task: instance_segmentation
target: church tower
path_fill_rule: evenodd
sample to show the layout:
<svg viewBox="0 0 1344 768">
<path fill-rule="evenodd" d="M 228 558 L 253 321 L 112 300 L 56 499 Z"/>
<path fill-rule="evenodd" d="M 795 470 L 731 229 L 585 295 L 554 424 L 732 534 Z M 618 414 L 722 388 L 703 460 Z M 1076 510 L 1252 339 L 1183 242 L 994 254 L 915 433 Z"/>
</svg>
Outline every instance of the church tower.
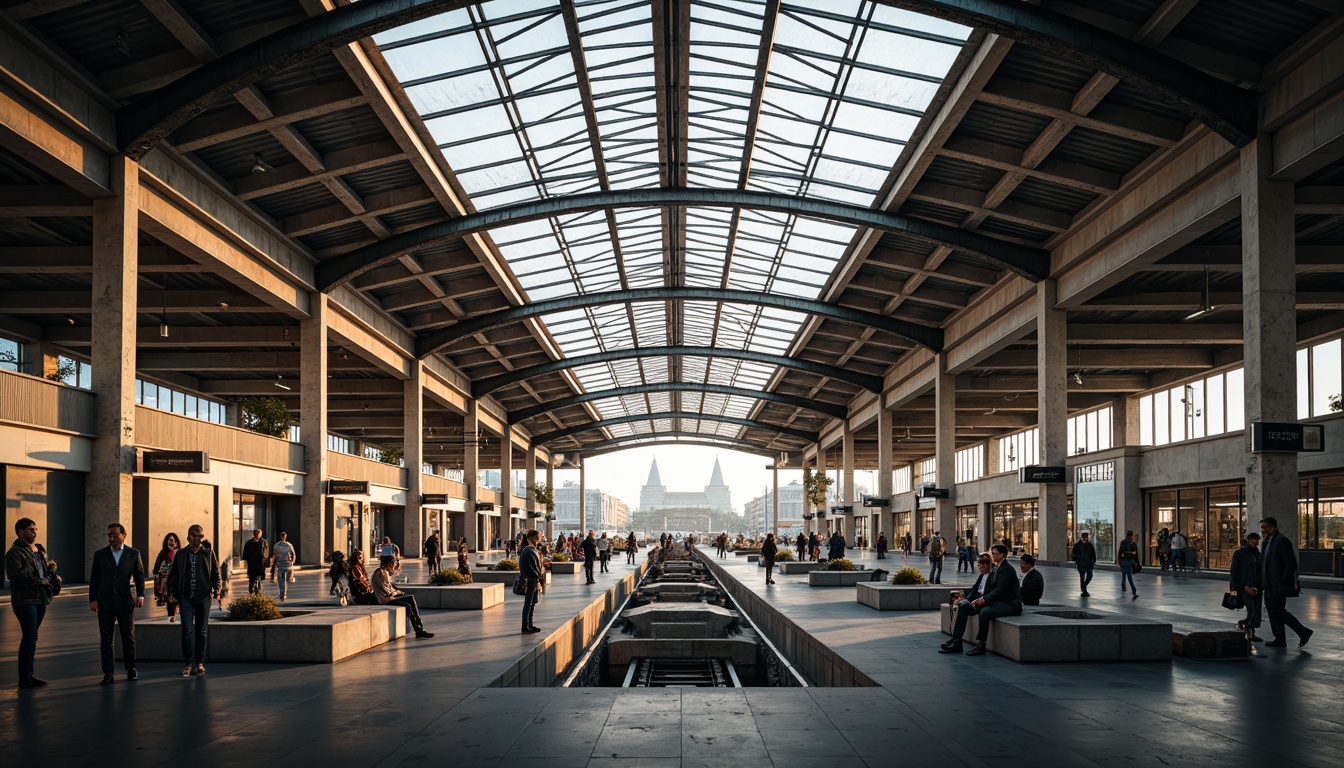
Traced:
<svg viewBox="0 0 1344 768">
<path fill-rule="evenodd" d="M 710 482 L 703 490 L 708 502 L 713 509 L 720 512 L 733 513 L 730 488 L 725 484 L 718 458 L 716 457 Z"/>
<path fill-rule="evenodd" d="M 642 488 L 640 494 L 640 510 L 647 512 L 655 511 L 662 506 L 666 492 L 666 487 L 662 484 L 655 456 L 652 462 L 650 472 L 646 483 Z"/>
</svg>

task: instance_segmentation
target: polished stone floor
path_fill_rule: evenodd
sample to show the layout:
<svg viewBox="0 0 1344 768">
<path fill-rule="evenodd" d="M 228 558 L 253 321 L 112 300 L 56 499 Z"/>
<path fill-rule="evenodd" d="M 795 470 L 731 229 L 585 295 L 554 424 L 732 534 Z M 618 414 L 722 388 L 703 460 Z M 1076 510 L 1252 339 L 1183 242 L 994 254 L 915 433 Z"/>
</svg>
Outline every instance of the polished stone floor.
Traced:
<svg viewBox="0 0 1344 768">
<path fill-rule="evenodd" d="M 882 687 L 737 690 L 504 689 L 483 687 L 538 641 L 517 633 L 522 599 L 509 594 L 504 607 L 482 612 L 426 612 L 433 640 L 402 639 L 335 665 L 210 664 L 207 677 L 181 680 L 177 663 L 142 663 L 140 682 L 99 687 L 96 621 L 79 595 L 57 599 L 43 626 L 37 670 L 52 685 L 37 691 L 16 691 L 17 622 L 6 607 L 0 620 L 0 750 L 6 765 L 76 766 L 237 765 L 342 766 L 611 766 L 621 768 L 652 766 L 1008 766 L 1015 765 L 1338 766 L 1344 762 L 1344 592 L 1314 590 L 1289 605 L 1317 632 L 1307 649 L 1264 649 L 1251 661 L 1019 665 L 1005 659 L 939 655 L 936 613 L 879 613 L 855 602 L 853 588 L 810 589 L 804 576 L 780 576 L 770 588 L 755 565 L 730 556 L 729 572 L 787 609 L 799 624 L 880 682 Z M 1088 599 L 1079 598 L 1075 573 L 1048 567 L 1046 601 L 1156 617 L 1185 629 L 1229 627 L 1237 616 L 1219 608 L 1220 582 L 1149 574 L 1139 576 L 1140 600 L 1130 602 L 1118 589 L 1119 574 L 1099 572 Z M 629 570 L 620 561 L 595 587 L 585 586 L 580 576 L 559 576 L 536 612 L 538 625 L 553 628 Z M 301 574 L 290 601 L 305 603 L 325 598 L 325 582 L 317 572 Z M 969 575 L 948 572 L 944 583 L 970 583 Z"/>
</svg>

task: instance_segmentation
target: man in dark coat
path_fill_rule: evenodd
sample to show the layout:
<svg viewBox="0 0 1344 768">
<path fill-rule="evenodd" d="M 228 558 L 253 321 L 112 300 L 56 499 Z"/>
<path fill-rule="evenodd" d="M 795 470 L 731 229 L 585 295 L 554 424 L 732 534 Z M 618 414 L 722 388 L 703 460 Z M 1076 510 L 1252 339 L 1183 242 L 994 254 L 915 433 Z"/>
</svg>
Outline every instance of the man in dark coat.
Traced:
<svg viewBox="0 0 1344 768">
<path fill-rule="evenodd" d="M 427 563 L 427 569 L 431 574 L 440 570 L 440 566 L 443 550 L 439 532 L 434 529 L 425 541 L 423 546 L 423 550 Z"/>
<path fill-rule="evenodd" d="M 846 544 L 845 539 L 837 529 L 832 535 L 829 542 L 829 550 L 828 559 L 833 560 L 843 558 L 845 554 Z"/>
<path fill-rule="evenodd" d="M 1229 589 L 1238 593 L 1242 603 L 1247 611 L 1247 617 L 1241 623 L 1247 638 L 1252 642 L 1261 642 L 1255 631 L 1261 624 L 1261 607 L 1262 595 L 1260 590 L 1262 565 L 1262 559 L 1259 547 L 1261 538 L 1259 534 L 1252 532 L 1247 534 L 1243 546 L 1234 552 L 1230 567 Z"/>
<path fill-rule="evenodd" d="M 1080 540 L 1073 545 L 1071 558 L 1075 564 L 1079 574 L 1081 590 L 1081 596 L 1086 597 L 1090 596 L 1087 588 L 1093 577 L 1094 568 L 1097 558 L 1095 547 L 1089 540 L 1089 533 L 1085 531 L 1080 534 Z"/>
<path fill-rule="evenodd" d="M 1260 521 L 1263 540 L 1262 576 L 1261 581 L 1265 610 L 1268 614 L 1273 638 L 1265 647 L 1285 647 L 1284 626 L 1291 628 L 1299 637 L 1298 647 L 1305 647 L 1314 631 L 1305 627 L 1286 607 L 1286 599 L 1298 596 L 1297 576 L 1298 568 L 1293 542 L 1279 532 L 1276 518 L 1266 517 Z"/>
<path fill-rule="evenodd" d="M 584 558 L 584 570 L 588 584 L 595 584 L 594 571 L 594 563 L 598 555 L 595 534 L 595 530 L 590 530 L 581 545 Z"/>
<path fill-rule="evenodd" d="M 241 558 L 246 564 L 249 583 L 249 594 L 261 594 L 266 567 L 270 557 L 270 549 L 268 541 L 262 537 L 262 529 L 255 529 L 251 538 L 242 547 Z"/>
<path fill-rule="evenodd" d="M 1044 592 L 1044 582 L 1043 575 L 1034 567 L 1035 559 L 1030 553 L 1021 555 L 1020 562 L 1020 568 L 1023 574 L 1019 592 L 1023 605 L 1039 605 Z"/>
<path fill-rule="evenodd" d="M 126 531 L 121 523 L 113 523 L 108 526 L 107 535 L 109 546 L 95 551 L 88 587 L 90 610 L 97 614 L 99 624 L 101 664 L 103 673 L 102 686 L 114 683 L 113 627 L 119 625 L 127 680 L 138 680 L 134 629 L 134 610 L 144 605 L 145 583 L 143 562 L 138 550 L 124 545 Z M 130 591 L 133 582 L 135 594 Z"/>
<path fill-rule="evenodd" d="M 541 538 L 540 532 L 534 529 L 528 529 L 522 537 L 526 544 L 522 549 L 519 556 L 520 576 L 526 580 L 526 589 L 522 620 L 521 634 L 529 634 L 542 632 L 533 622 L 533 615 L 538 596 L 538 590 L 545 576 L 537 546 Z"/>
<path fill-rule="evenodd" d="M 952 638 L 940 646 L 940 653 L 959 653 L 963 651 L 963 639 L 970 616 L 977 615 L 978 609 L 972 606 L 988 587 L 988 580 L 992 567 L 992 560 L 988 554 L 982 553 L 977 557 L 976 566 L 979 574 L 972 588 L 953 601 L 953 629 Z M 960 593 L 952 592 L 954 598 Z"/>
<path fill-rule="evenodd" d="M 1006 561 L 1008 553 L 1007 547 L 1001 544 L 996 544 L 989 550 L 993 565 L 988 580 L 988 584 L 982 596 L 971 603 L 971 607 L 977 610 L 976 614 L 979 618 L 976 645 L 965 654 L 968 656 L 981 656 L 987 653 L 986 644 L 991 622 L 999 617 L 1021 615 L 1022 609 L 1018 579 L 1013 569 Z"/>
</svg>

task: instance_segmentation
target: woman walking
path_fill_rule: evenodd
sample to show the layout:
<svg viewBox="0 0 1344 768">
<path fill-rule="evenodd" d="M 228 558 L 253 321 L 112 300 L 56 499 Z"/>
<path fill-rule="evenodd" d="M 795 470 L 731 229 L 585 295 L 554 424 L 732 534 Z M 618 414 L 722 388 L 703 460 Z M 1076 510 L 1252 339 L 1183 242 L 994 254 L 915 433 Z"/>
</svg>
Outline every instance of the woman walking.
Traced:
<svg viewBox="0 0 1344 768">
<path fill-rule="evenodd" d="M 170 599 L 166 586 L 168 574 L 171 570 L 172 562 L 177 552 L 180 548 L 180 540 L 177 534 L 170 531 L 163 540 L 161 549 L 157 556 L 153 566 L 154 582 L 154 594 L 156 605 L 165 606 L 171 623 L 175 622 L 178 604 Z"/>
<path fill-rule="evenodd" d="M 1138 564 L 1138 546 L 1135 540 L 1135 533 L 1131 530 L 1127 530 L 1124 540 L 1119 545 L 1119 562 L 1122 574 L 1121 589 L 1122 596 L 1127 582 L 1132 593 L 1132 599 L 1137 601 L 1138 595 L 1133 576 Z"/>
<path fill-rule="evenodd" d="M 634 564 L 636 561 L 637 545 L 634 531 L 630 531 L 626 541 L 627 564 Z"/>
<path fill-rule="evenodd" d="M 761 556 L 766 572 L 766 584 L 771 585 L 776 584 L 772 577 L 777 551 L 774 533 L 767 533 L 764 541 L 761 547 Z"/>
<path fill-rule="evenodd" d="M 877 559 L 885 559 L 888 548 L 887 540 L 883 532 L 880 532 L 876 542 Z"/>
</svg>

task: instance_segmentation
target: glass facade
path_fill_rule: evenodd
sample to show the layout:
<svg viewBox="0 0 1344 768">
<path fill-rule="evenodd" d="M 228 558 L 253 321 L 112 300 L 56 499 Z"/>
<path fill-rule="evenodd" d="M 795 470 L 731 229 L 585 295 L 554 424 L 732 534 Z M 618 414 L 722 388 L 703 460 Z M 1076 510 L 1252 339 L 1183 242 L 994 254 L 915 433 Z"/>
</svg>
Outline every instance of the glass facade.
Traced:
<svg viewBox="0 0 1344 768">
<path fill-rule="evenodd" d="M 966 543 L 976 551 L 980 552 L 979 543 L 980 539 L 979 532 L 979 511 L 977 506 L 973 505 L 956 507 L 957 523 L 957 536 L 965 539 Z"/>
<path fill-rule="evenodd" d="M 1187 547 L 1198 552 L 1200 568 L 1226 569 L 1230 566 L 1231 558 L 1243 536 L 1242 522 L 1245 515 L 1245 492 L 1243 483 L 1156 490 L 1146 493 L 1146 511 L 1144 536 L 1146 562 L 1158 565 L 1157 543 L 1160 532 L 1165 528 L 1172 533 L 1179 531 L 1187 537 Z"/>
<path fill-rule="evenodd" d="M 1330 550 L 1344 547 L 1344 476 L 1337 475 L 1302 479 L 1301 484 L 1301 496 L 1299 504 L 1300 548 Z"/>
<path fill-rule="evenodd" d="M 1011 555 L 1018 556 L 1024 553 L 1036 554 L 1038 550 L 1038 531 L 1039 501 L 1034 499 L 990 504 L 990 527 L 993 537 L 985 546 L 995 543 L 1005 543 L 1009 548 Z"/>
</svg>

